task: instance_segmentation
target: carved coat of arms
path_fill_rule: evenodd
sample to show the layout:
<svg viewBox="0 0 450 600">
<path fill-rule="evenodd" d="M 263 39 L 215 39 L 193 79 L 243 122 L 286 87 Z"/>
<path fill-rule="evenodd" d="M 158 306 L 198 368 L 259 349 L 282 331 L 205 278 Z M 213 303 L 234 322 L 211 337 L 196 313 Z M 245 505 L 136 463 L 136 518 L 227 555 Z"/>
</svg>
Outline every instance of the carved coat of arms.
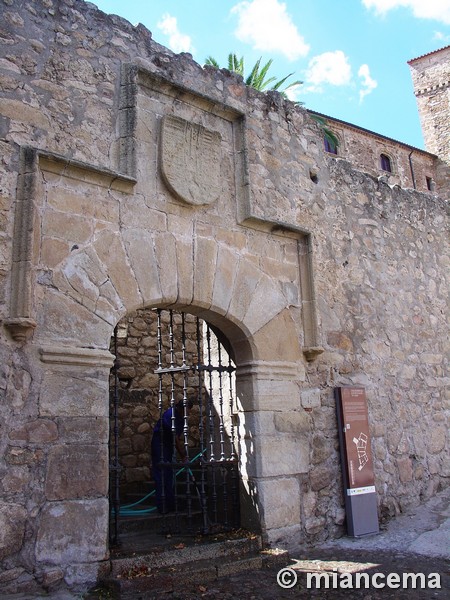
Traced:
<svg viewBox="0 0 450 600">
<path fill-rule="evenodd" d="M 220 161 L 221 139 L 220 133 L 207 129 L 201 125 L 193 123 L 172 115 L 165 115 L 162 120 L 161 143 L 161 172 L 167 186 L 178 198 L 190 204 L 197 205 L 205 205 L 213 203 L 218 199 L 220 192 Z"/>
</svg>

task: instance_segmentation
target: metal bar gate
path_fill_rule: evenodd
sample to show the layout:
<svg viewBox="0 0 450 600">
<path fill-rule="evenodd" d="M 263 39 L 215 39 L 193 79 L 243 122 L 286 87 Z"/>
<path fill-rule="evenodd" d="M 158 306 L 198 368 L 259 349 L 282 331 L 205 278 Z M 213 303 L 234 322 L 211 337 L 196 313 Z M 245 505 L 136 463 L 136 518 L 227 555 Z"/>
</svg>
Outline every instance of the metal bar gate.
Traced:
<svg viewBox="0 0 450 600">
<path fill-rule="evenodd" d="M 155 488 L 153 495 L 155 513 L 160 513 L 163 523 L 169 518 L 179 532 L 199 531 L 206 534 L 239 527 L 239 482 L 237 449 L 236 408 L 234 397 L 234 378 L 235 368 L 230 354 L 219 339 L 220 333 L 198 317 L 158 308 L 155 315 L 157 326 L 157 364 L 153 370 L 158 379 L 157 401 L 159 418 L 154 424 L 151 446 L 152 472 Z M 116 357 L 112 381 L 110 467 L 111 542 L 118 544 L 118 524 L 121 513 L 120 484 L 121 471 L 119 451 L 119 416 L 120 396 L 117 359 L 120 355 L 115 328 L 113 346 Z"/>
</svg>

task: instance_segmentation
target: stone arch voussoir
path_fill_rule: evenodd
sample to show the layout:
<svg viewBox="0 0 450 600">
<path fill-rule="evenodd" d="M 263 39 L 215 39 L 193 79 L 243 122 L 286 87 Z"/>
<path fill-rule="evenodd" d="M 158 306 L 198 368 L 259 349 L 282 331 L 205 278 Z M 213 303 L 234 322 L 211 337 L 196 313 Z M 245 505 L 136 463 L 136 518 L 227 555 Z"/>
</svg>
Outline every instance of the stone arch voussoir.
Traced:
<svg viewBox="0 0 450 600">
<path fill-rule="evenodd" d="M 81 346 L 108 348 L 112 328 L 124 314 L 144 306 L 170 306 L 187 309 L 200 314 L 221 328 L 225 327 L 236 344 L 246 338 L 255 350 L 250 353 L 261 358 L 276 355 L 290 360 L 300 355 L 298 334 L 288 307 L 288 302 L 277 281 L 263 272 L 255 262 L 242 256 L 236 249 L 207 237 L 198 236 L 194 238 L 165 232 L 155 232 L 134 228 L 122 232 L 102 231 L 92 244 L 73 252 L 53 274 L 53 288 L 46 288 L 40 321 L 43 337 Z M 68 328 L 65 315 L 71 323 Z"/>
</svg>

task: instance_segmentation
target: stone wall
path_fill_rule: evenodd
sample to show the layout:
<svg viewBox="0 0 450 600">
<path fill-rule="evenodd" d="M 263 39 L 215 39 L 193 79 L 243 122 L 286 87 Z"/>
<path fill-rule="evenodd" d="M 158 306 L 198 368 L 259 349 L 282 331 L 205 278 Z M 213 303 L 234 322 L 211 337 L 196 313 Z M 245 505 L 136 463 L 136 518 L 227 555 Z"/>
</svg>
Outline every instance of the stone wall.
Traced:
<svg viewBox="0 0 450 600">
<path fill-rule="evenodd" d="M 450 75 L 450 49 L 449 46 L 409 61 L 415 94 L 417 101 L 426 148 L 448 164 L 450 160 L 450 126 L 448 116 L 450 109 L 449 95 Z"/>
<path fill-rule="evenodd" d="M 0 4 L 1 45 L 0 142 L 1 146 L 0 385 L 4 400 L 0 405 L 1 587 L 8 591 L 53 586 L 63 579 L 72 586 L 86 586 L 108 568 L 108 460 L 110 341 L 116 323 L 140 309 L 171 306 L 200 316 L 225 333 L 235 356 L 244 526 L 257 525 L 268 542 L 296 546 L 343 533 L 344 515 L 333 390 L 342 384 L 366 387 L 373 444 L 376 489 L 381 516 L 390 516 L 433 495 L 448 483 L 448 325 L 446 321 L 449 255 L 445 229 L 447 188 L 438 188 L 439 195 L 393 186 L 343 157 L 337 160 L 324 152 L 321 130 L 307 112 L 273 93 L 263 94 L 246 87 L 238 76 L 196 64 L 189 55 L 176 55 L 155 42 L 145 28 L 99 12 L 92 4 L 71 0 L 7 1 Z M 193 147 L 201 168 L 179 167 Z M 167 151 L 182 130 L 181 157 Z M 193 171 L 198 178 L 198 190 L 185 186 Z M 440 181 L 445 182 L 449 171 L 440 163 Z M 375 157 L 382 139 L 372 138 Z M 188 144 L 197 136 L 201 145 Z"/>
<path fill-rule="evenodd" d="M 446 186 L 435 173 L 440 161 L 435 156 L 424 151 L 378 135 L 374 133 L 326 116 L 328 125 L 339 140 L 336 158 L 343 158 L 352 164 L 356 168 L 376 177 L 381 177 L 391 186 L 397 185 L 405 189 L 415 189 L 422 192 L 439 195 L 445 192 Z M 380 154 L 388 156 L 390 160 L 392 169 L 391 173 L 384 171 L 381 167 Z"/>
</svg>

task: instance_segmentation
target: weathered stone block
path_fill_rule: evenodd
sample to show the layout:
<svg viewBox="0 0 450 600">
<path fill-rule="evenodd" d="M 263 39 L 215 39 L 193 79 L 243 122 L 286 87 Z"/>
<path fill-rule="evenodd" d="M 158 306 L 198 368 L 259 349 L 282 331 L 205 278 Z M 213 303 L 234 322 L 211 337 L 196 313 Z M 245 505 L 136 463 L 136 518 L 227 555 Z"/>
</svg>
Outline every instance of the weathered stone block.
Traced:
<svg viewBox="0 0 450 600">
<path fill-rule="evenodd" d="M 309 442 L 306 436 L 289 434 L 285 433 L 274 436 L 253 437 L 253 460 L 250 465 L 254 462 L 257 471 L 248 473 L 253 476 L 258 475 L 264 477 L 280 475 L 289 475 L 293 474 L 306 473 L 309 468 Z"/>
<path fill-rule="evenodd" d="M 119 235 L 109 231 L 103 231 L 96 239 L 93 246 L 99 257 L 105 266 L 109 278 L 115 289 L 125 306 L 131 309 L 142 304 L 143 300 L 134 274 L 131 270 L 129 261 L 123 241 Z"/>
<path fill-rule="evenodd" d="M 322 531 L 326 525 L 326 521 L 325 517 L 311 517 L 305 520 L 305 528 L 306 532 L 310 535 L 315 535 Z"/>
<path fill-rule="evenodd" d="M 132 467 L 136 467 L 137 463 L 137 456 L 132 454 L 133 455 L 126 455 L 121 457 L 120 459 L 120 463 L 122 467 L 127 468 Z"/>
<path fill-rule="evenodd" d="M 27 517 L 27 512 L 24 506 L 14 503 L 0 503 L 0 561 L 12 554 L 19 551 L 22 545 L 25 531 L 25 525 Z"/>
<path fill-rule="evenodd" d="M 145 435 L 135 434 L 132 439 L 132 441 L 133 451 L 138 452 L 140 452 L 146 448 L 148 444 L 148 439 Z"/>
<path fill-rule="evenodd" d="M 281 544 L 283 548 L 296 550 L 301 542 L 304 538 L 302 526 L 300 524 L 274 529 L 267 530 L 267 541 L 272 547 L 276 547 Z"/>
<path fill-rule="evenodd" d="M 218 248 L 216 274 L 214 280 L 214 286 L 212 300 L 214 307 L 224 314 L 227 312 L 232 298 L 234 280 L 236 276 L 237 267 L 239 259 L 239 255 L 231 249 L 219 244 Z"/>
<path fill-rule="evenodd" d="M 39 317 L 34 339 L 47 345 L 56 340 L 59 345 L 92 347 L 97 347 L 99 339 L 106 340 L 111 336 L 111 325 L 105 322 L 79 303 L 57 291 L 46 288 L 45 296 L 42 300 L 42 310 Z"/>
<path fill-rule="evenodd" d="M 257 345 L 259 349 L 259 359 L 271 361 L 275 356 L 278 361 L 288 361 L 297 362 L 299 370 L 299 378 L 303 379 L 300 372 L 303 366 L 299 359 L 301 355 L 300 342 L 300 334 L 299 323 L 293 320 L 292 314 L 289 310 L 285 309 L 273 318 L 257 331 L 253 336 L 253 343 Z M 280 331 L 284 331 L 284 335 L 280 335 Z M 296 396 L 298 402 L 298 390 Z"/>
<path fill-rule="evenodd" d="M 336 451 L 336 421 L 332 389 L 336 384 L 361 384 L 372 391 L 369 406 L 374 438 L 374 454 L 382 504 L 395 508 L 436 491 L 450 470 L 446 455 L 445 362 L 448 335 L 441 322 L 446 306 L 445 199 L 449 182 L 448 168 L 426 152 L 414 151 L 417 190 L 411 191 L 410 147 L 333 122 L 342 138 L 342 161 L 324 156 L 322 134 L 304 109 L 287 110 L 281 99 L 252 91 L 235 77 L 198 68 L 189 57 L 166 54 L 145 31 L 117 18 L 97 18 L 93 6 L 66 0 L 57 11 L 45 0 L 45 20 L 27 3 L 5 0 L 7 30 L 14 48 L 2 62 L 6 100 L 2 100 L 0 223 L 0 317 L 11 307 L 16 316 L 35 316 L 38 324 L 33 337 L 50 346 L 76 346 L 104 348 L 117 321 L 136 306 L 182 305 L 221 325 L 237 353 L 241 435 L 243 476 L 265 473 L 292 495 L 283 500 L 298 515 L 297 473 L 309 469 L 308 456 L 318 468 L 298 480 L 313 489 L 303 495 L 303 523 L 289 524 L 289 515 L 275 503 L 275 491 L 267 495 L 268 540 L 301 540 L 300 531 L 318 535 L 326 518 L 331 532 L 336 530 L 335 505 L 340 483 Z M 96 461 L 97 444 L 106 444 L 108 433 L 108 359 L 81 367 L 74 353 L 70 367 L 38 362 L 32 346 L 17 351 L 4 339 L 0 367 L 15 373 L 0 380 L 5 397 L 5 440 L 18 445 L 5 447 L 5 469 L 0 484 L 4 494 L 23 494 L 40 529 L 37 553 L 57 565 L 75 534 L 78 538 L 65 569 L 66 582 L 78 584 L 96 577 L 95 561 L 88 552 L 94 530 L 94 546 L 105 532 L 107 509 L 95 523 L 90 510 L 70 509 L 66 496 L 104 494 L 103 483 L 87 483 L 89 468 L 93 479 L 107 481 L 105 458 Z M 178 201 L 165 186 L 158 169 L 161 116 L 172 115 L 221 135 L 221 162 L 214 165 L 217 202 L 209 207 L 190 207 Z M 148 454 L 142 446 L 159 411 L 131 413 L 136 402 L 155 406 L 157 379 L 139 359 L 150 356 L 151 334 L 140 343 L 134 337 L 119 375 L 137 379 L 124 395 L 131 405 L 122 409 L 121 448 L 132 452 L 123 461 L 137 469 L 128 476 L 148 476 Z M 396 176 L 378 180 L 380 146 L 395 158 Z M 39 484 L 48 465 L 46 489 L 59 509 L 52 522 L 40 499 Z M 56 37 L 57 60 L 36 59 Z M 28 552 L 15 565 L 27 564 L 34 573 L 46 573 L 47 565 L 37 569 Z M 198 158 L 195 148 L 183 148 L 184 139 L 174 148 L 180 156 Z M 125 57 L 134 66 L 121 69 L 122 80 L 116 67 Z M 138 181 L 108 170 L 117 165 Z M 147 327 L 136 319 L 129 335 Z M 438 180 L 432 194 L 426 187 L 431 177 Z M 330 350 L 319 355 L 321 337 Z M 247 496 L 255 505 L 256 483 Z M 18 145 L 28 148 L 18 162 Z M 45 148 L 65 154 L 56 159 Z M 184 162 L 177 177 L 190 170 Z M 426 85 L 438 95 L 440 86 Z M 416 455 L 413 477 L 410 457 Z M 316 316 L 315 295 L 321 300 Z M 439 52 L 423 60 L 434 62 Z"/>
<path fill-rule="evenodd" d="M 194 297 L 198 298 L 199 307 L 210 308 L 212 304 L 214 283 L 216 268 L 218 247 L 215 240 L 201 237 L 197 237 L 194 247 Z"/>
<path fill-rule="evenodd" d="M 47 475 L 45 485 L 45 493 L 48 500 L 56 500 L 86 498 L 106 495 L 108 488 L 108 451 L 107 446 L 81 445 L 55 446 L 49 450 Z"/>
<path fill-rule="evenodd" d="M 14 582 L 16 580 L 24 573 L 24 569 L 19 567 L 20 568 L 7 569 L 0 573 L 0 584 L 6 584 L 10 582 Z"/>
<path fill-rule="evenodd" d="M 399 474 L 399 478 L 402 483 L 405 483 L 413 480 L 413 475 L 412 462 L 410 458 L 406 457 L 404 458 L 400 458 L 396 460 Z"/>
<path fill-rule="evenodd" d="M 11 466 L 8 471 L 3 477 L 1 481 L 1 486 L 3 490 L 7 493 L 20 493 L 25 491 L 26 487 L 29 483 L 31 478 L 30 471 L 26 466 L 22 466 Z"/>
<path fill-rule="evenodd" d="M 38 108 L 33 107 L 21 101 L 12 99 L 2 98 L 0 106 L 0 114 L 17 121 L 20 121 L 26 123 L 32 123 L 34 127 L 38 127 L 45 130 L 48 130 L 50 125 L 48 117 Z"/>
<path fill-rule="evenodd" d="M 243 319 L 251 333 L 258 331 L 275 318 L 279 313 L 283 311 L 288 303 L 277 281 L 263 274 L 258 283 L 250 298 L 246 308 Z"/>
<path fill-rule="evenodd" d="M 157 232 L 154 236 L 154 243 L 156 264 L 161 290 L 160 298 L 164 304 L 171 304 L 177 301 L 178 293 L 178 277 L 176 243 L 175 237 L 172 233 L 162 232 Z"/>
<path fill-rule="evenodd" d="M 312 440 L 312 462 L 315 464 L 320 464 L 330 457 L 334 450 L 333 439 L 328 438 L 323 435 L 315 435 Z"/>
<path fill-rule="evenodd" d="M 58 568 L 53 568 L 55 569 L 50 569 L 43 572 L 41 578 L 43 587 L 46 589 L 53 587 L 59 584 L 64 578 L 64 574 L 62 570 Z"/>
<path fill-rule="evenodd" d="M 136 278 L 137 283 L 144 299 L 144 303 L 150 303 L 161 297 L 161 289 L 153 245 L 153 237 L 151 233 L 145 230 L 137 229 L 126 229 L 123 234 L 124 243 L 128 254 L 131 266 Z"/>
<path fill-rule="evenodd" d="M 445 447 L 446 441 L 448 434 L 448 430 L 444 427 L 438 426 L 432 428 L 430 434 L 426 439 L 426 443 L 428 450 L 431 454 L 436 454 L 442 451 Z"/>
<path fill-rule="evenodd" d="M 245 260 L 241 258 L 237 272 L 234 281 L 230 306 L 229 307 L 229 314 L 238 320 L 242 320 L 248 309 L 249 305 L 262 274 L 249 260 Z M 261 311 L 265 307 L 260 307 Z"/>
<path fill-rule="evenodd" d="M 298 387 L 295 381 L 271 377 L 268 373 L 267 378 L 260 377 L 257 379 L 245 378 L 243 377 L 238 380 L 237 387 L 237 396 L 241 405 L 244 410 L 249 411 L 257 410 L 264 411 L 293 411 L 298 409 Z"/>
<path fill-rule="evenodd" d="M 42 241 L 42 245 L 41 254 L 43 262 L 51 268 L 54 268 L 68 256 L 70 249 L 70 244 L 62 240 L 54 238 L 44 238 Z"/>
<path fill-rule="evenodd" d="M 119 206 L 117 202 L 107 195 L 101 192 L 98 187 L 86 185 L 81 191 L 61 187 L 63 186 L 51 187 L 48 194 L 48 202 L 51 207 L 62 213 L 69 213 L 90 219 L 116 223 L 119 217 Z"/>
<path fill-rule="evenodd" d="M 148 481 L 150 474 L 150 469 L 147 467 L 137 467 L 135 468 L 131 468 L 127 469 L 126 476 L 127 482 L 131 483 L 134 482 Z"/>
<path fill-rule="evenodd" d="M 151 427 L 149 423 L 143 423 L 138 426 L 138 433 L 145 434 L 149 434 L 151 430 Z"/>
<path fill-rule="evenodd" d="M 49 237 L 55 237 L 63 240 L 67 240 L 72 244 L 83 244 L 90 238 L 93 232 L 93 224 L 89 219 L 76 215 L 70 215 L 59 212 L 52 212 L 48 211 L 43 221 L 43 234 Z"/>
<path fill-rule="evenodd" d="M 330 346 L 337 348 L 346 352 L 351 352 L 353 349 L 353 345 L 352 341 L 348 336 L 341 332 L 329 332 L 327 337 L 327 341 Z"/>
<path fill-rule="evenodd" d="M 72 367 L 69 372 L 69 368 L 55 368 L 55 372 L 49 372 L 44 375 L 39 401 L 40 416 L 54 416 L 83 417 L 87 416 L 98 417 L 108 416 L 109 412 L 108 402 L 109 392 L 109 383 L 106 375 L 103 380 L 98 378 L 98 372 L 84 369 L 80 367 Z M 79 371 L 80 377 L 73 376 L 75 371 Z"/>
<path fill-rule="evenodd" d="M 301 507 L 302 513 L 306 519 L 314 515 L 317 507 L 317 494 L 312 491 L 302 493 L 301 498 Z"/>
<path fill-rule="evenodd" d="M 297 478 L 279 477 L 275 479 L 258 481 L 258 492 L 261 504 L 263 508 L 264 521 L 266 529 L 274 529 L 299 524 L 300 520 L 299 483 Z"/>
<path fill-rule="evenodd" d="M 90 500 L 54 502 L 48 503 L 43 507 L 40 517 L 37 536 L 36 549 L 36 561 L 62 566 L 105 560 L 107 553 L 108 523 L 108 516 L 109 508 L 107 499 L 101 498 Z"/>
<path fill-rule="evenodd" d="M 12 440 L 20 440 L 32 443 L 40 444 L 55 441 L 58 437 L 58 432 L 56 424 L 52 421 L 45 419 L 37 419 L 37 420 L 27 423 L 19 429 L 10 432 L 8 437 Z"/>
<path fill-rule="evenodd" d="M 181 305 L 185 304 L 188 305 L 192 304 L 194 283 L 194 263 L 192 259 L 193 253 L 193 241 L 192 237 L 184 238 L 177 236 L 176 241 L 176 250 L 178 277 L 178 301 Z M 176 228 L 174 231 L 178 231 Z"/>
<path fill-rule="evenodd" d="M 239 420 L 239 434 L 241 439 L 247 438 L 251 438 L 256 435 L 275 435 L 276 433 L 274 418 L 274 411 L 259 411 L 245 412 L 243 411 L 238 414 Z"/>
<path fill-rule="evenodd" d="M 318 491 L 331 485 L 335 482 L 340 478 L 340 474 L 338 471 L 334 471 L 330 468 L 326 467 L 314 467 L 310 472 L 310 479 L 311 489 L 314 491 Z"/>
<path fill-rule="evenodd" d="M 62 417 L 57 419 L 60 441 L 64 443 L 91 444 L 106 444 L 109 437 L 109 419 L 106 417 L 95 417 Z"/>
<path fill-rule="evenodd" d="M 10 446 L 7 450 L 5 457 L 6 462 L 11 465 L 34 465 L 41 462 L 44 458 L 44 454 L 43 450 L 31 450 L 27 448 L 15 447 Z"/>
<path fill-rule="evenodd" d="M 308 415 L 304 412 L 292 411 L 288 413 L 274 413 L 274 420 L 276 431 L 283 432 L 305 434 L 309 433 L 311 424 Z"/>
</svg>

